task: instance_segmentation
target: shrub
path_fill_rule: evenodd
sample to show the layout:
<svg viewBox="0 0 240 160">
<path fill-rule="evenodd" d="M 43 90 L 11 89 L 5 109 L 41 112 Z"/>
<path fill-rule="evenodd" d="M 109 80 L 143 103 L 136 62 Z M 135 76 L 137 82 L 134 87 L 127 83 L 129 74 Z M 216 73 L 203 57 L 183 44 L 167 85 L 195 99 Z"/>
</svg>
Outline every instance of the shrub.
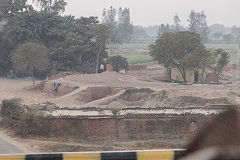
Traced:
<svg viewBox="0 0 240 160">
<path fill-rule="evenodd" d="M 15 124 L 14 128 L 17 134 L 24 136 L 32 134 L 45 136 L 48 135 L 49 127 L 47 119 L 45 118 L 43 114 L 42 114 L 36 110 L 29 110 L 23 113 L 22 113 L 19 119 Z"/>
<path fill-rule="evenodd" d="M 93 63 L 86 62 L 82 64 L 80 69 L 77 70 L 80 71 L 84 73 L 90 74 L 94 74 L 96 69 L 96 65 L 97 64 Z"/>
<path fill-rule="evenodd" d="M 22 100 L 18 98 L 12 98 L 14 99 L 4 100 L 2 101 L 1 110 L 1 114 L 4 118 L 8 118 L 8 120 L 18 120 L 21 116 L 21 115 L 24 111 L 24 109 L 22 107 Z"/>
<path fill-rule="evenodd" d="M 113 56 L 108 59 L 108 63 L 112 65 L 113 66 L 113 70 L 117 72 L 118 72 L 122 69 L 126 69 L 127 71 L 128 67 L 128 63 L 127 59 L 121 56 L 117 55 L 118 56 Z"/>
<path fill-rule="evenodd" d="M 9 126 L 18 134 L 22 136 L 25 136 L 30 134 L 41 135 L 48 135 L 49 127 L 47 119 L 46 119 L 42 113 L 37 111 L 38 110 L 33 110 L 27 109 L 29 110 L 24 110 L 22 107 L 22 100 L 17 98 L 12 98 L 14 99 L 4 100 L 2 101 L 1 110 L 1 116 L 2 114 L 4 120 L 2 122 L 3 125 Z"/>
</svg>

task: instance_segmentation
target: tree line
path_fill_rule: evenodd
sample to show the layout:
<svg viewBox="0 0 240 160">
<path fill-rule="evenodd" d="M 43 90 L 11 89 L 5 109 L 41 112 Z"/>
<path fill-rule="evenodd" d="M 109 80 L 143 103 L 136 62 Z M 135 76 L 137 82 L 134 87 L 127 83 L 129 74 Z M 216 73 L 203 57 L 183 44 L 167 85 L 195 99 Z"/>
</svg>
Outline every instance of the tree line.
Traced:
<svg viewBox="0 0 240 160">
<path fill-rule="evenodd" d="M 97 17 L 83 17 L 79 18 L 69 15 L 63 16 L 67 3 L 63 0 L 35 0 L 31 1 L 39 8 L 37 10 L 25 0 L 0 0 L 0 21 L 4 24 L 0 33 L 0 75 L 6 75 L 11 70 L 13 70 L 19 74 L 24 75 L 30 75 L 38 77 L 44 77 L 48 74 L 54 71 L 75 71 L 87 73 L 95 73 L 100 63 L 103 63 L 104 59 L 108 56 L 106 52 L 106 42 L 110 37 L 109 33 L 114 33 L 111 31 L 111 26 L 107 25 L 108 20 L 103 18 L 103 24 L 100 23 Z M 125 32 L 126 27 L 125 24 L 129 24 L 130 20 L 129 15 L 129 9 L 119 9 L 119 20 L 118 24 L 119 32 Z M 121 39 L 125 40 L 126 32 Z"/>
<path fill-rule="evenodd" d="M 103 13 L 102 23 L 109 27 L 110 33 L 109 39 L 108 40 L 108 44 L 121 44 L 125 43 L 125 44 L 130 42 L 133 31 L 133 24 L 131 20 L 130 13 L 130 9 L 128 8 L 121 8 L 117 9 L 111 6 L 109 9 L 104 8 Z"/>
<path fill-rule="evenodd" d="M 161 24 L 161 26 L 159 28 L 158 34 L 158 38 L 160 38 L 164 33 L 175 32 L 184 31 L 188 30 L 188 31 L 196 33 L 200 35 L 201 39 L 204 43 L 206 43 L 208 39 L 208 29 L 209 29 L 206 18 L 208 18 L 207 17 L 203 11 L 201 12 L 196 12 L 193 10 L 192 10 L 187 21 L 189 22 L 189 24 L 188 28 L 186 28 L 181 25 L 181 21 L 177 13 L 175 15 L 173 19 L 174 20 L 174 24 L 173 25 L 165 24 Z"/>
</svg>

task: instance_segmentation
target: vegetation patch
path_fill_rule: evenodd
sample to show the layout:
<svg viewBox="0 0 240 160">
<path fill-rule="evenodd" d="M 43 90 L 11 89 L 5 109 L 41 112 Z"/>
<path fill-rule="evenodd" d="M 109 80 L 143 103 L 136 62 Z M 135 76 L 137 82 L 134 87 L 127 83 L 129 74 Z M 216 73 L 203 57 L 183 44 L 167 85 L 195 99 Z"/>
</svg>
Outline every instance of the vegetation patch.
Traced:
<svg viewBox="0 0 240 160">
<path fill-rule="evenodd" d="M 37 110 L 25 109 L 25 108 L 22 104 L 22 100 L 17 98 L 7 100 L 3 100 L 3 102 L 1 106 L 2 107 L 1 114 L 3 118 L 2 123 L 5 126 L 11 127 L 16 134 L 23 136 L 25 136 L 33 134 L 37 135 L 44 136 L 48 135 L 49 127 L 46 117 L 42 113 Z"/>
</svg>

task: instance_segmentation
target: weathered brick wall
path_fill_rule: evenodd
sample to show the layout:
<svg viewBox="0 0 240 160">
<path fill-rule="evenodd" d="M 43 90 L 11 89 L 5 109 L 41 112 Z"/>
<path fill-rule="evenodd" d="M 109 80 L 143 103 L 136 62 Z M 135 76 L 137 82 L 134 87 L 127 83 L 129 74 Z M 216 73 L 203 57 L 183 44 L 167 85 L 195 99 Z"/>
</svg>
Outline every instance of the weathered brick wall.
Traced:
<svg viewBox="0 0 240 160">
<path fill-rule="evenodd" d="M 190 130 L 191 123 L 196 123 L 200 129 L 205 123 L 213 117 L 210 116 L 200 115 L 188 116 L 162 117 L 151 117 L 112 118 L 98 118 L 94 119 L 86 118 L 82 119 L 72 118 L 55 118 L 50 119 L 50 124 L 51 126 L 49 131 L 51 136 L 74 136 L 91 140 L 114 139 L 145 139 L 152 138 L 150 139 L 159 138 L 171 138 L 178 137 L 186 133 Z"/>
<path fill-rule="evenodd" d="M 117 139 L 118 135 L 117 125 L 117 121 L 114 119 L 84 119 L 83 122 L 84 129 L 83 133 L 84 132 L 87 139 Z"/>
<path fill-rule="evenodd" d="M 147 71 L 147 65 L 141 65 L 129 64 L 128 69 L 130 71 Z"/>
</svg>

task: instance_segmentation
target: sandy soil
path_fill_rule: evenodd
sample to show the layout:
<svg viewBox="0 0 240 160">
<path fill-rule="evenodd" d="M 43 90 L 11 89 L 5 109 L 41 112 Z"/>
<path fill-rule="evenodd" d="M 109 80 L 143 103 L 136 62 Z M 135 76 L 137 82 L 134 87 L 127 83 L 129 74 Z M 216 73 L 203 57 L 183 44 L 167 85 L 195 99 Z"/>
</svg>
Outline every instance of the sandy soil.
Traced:
<svg viewBox="0 0 240 160">
<path fill-rule="evenodd" d="M 85 75 L 81 74 L 72 75 L 61 78 L 53 81 L 59 81 L 73 86 L 77 86 L 80 88 L 68 94 L 61 97 L 57 97 L 51 94 L 42 92 L 39 90 L 30 90 L 32 83 L 31 79 L 6 79 L 0 78 L 0 102 L 4 99 L 14 98 L 15 97 L 22 98 L 25 104 L 36 104 L 49 101 L 54 103 L 63 108 L 66 107 L 71 108 L 75 107 L 77 108 L 85 106 L 89 106 L 88 104 L 84 104 L 79 101 L 79 93 L 89 87 L 96 86 L 106 86 L 128 88 L 128 87 L 145 88 L 151 88 L 157 92 L 161 92 L 166 91 L 168 100 L 163 103 L 165 104 L 159 103 L 159 105 L 168 106 L 166 103 L 169 103 L 169 105 L 175 105 L 173 102 L 179 103 L 179 101 L 184 101 L 190 97 L 195 97 L 195 101 L 199 98 L 199 102 L 203 99 L 215 99 L 224 98 L 235 104 L 240 104 L 240 82 L 234 81 L 231 83 L 227 84 L 227 81 L 223 81 L 224 84 L 215 85 L 207 84 L 201 84 L 185 85 L 162 82 L 158 80 L 166 78 L 164 70 L 157 70 L 155 71 L 129 72 L 126 74 L 121 74 L 113 72 L 107 72 L 100 74 Z M 146 101 L 145 107 L 147 106 L 152 107 L 154 101 L 151 99 L 148 104 Z M 115 101 L 112 105 L 107 103 L 109 107 L 113 107 L 120 104 L 116 104 Z M 106 102 L 102 100 L 98 102 L 103 105 Z M 97 105 L 99 103 L 94 103 L 92 101 L 90 105 Z M 233 80 L 230 74 L 228 82 L 229 81 Z M 109 102 L 109 97 L 105 99 Z M 183 105 L 178 107 L 184 107 Z M 127 104 L 121 104 L 124 105 L 129 105 Z M 41 81 L 36 82 L 40 83 Z"/>
<path fill-rule="evenodd" d="M 53 96 L 45 93 L 42 93 L 38 91 L 31 91 L 27 89 L 32 86 L 32 81 L 30 78 L 20 79 L 12 79 L 0 78 L 0 104 L 3 99 L 8 99 L 17 97 L 18 98 L 22 98 L 24 102 L 24 104 L 28 105 L 31 104 L 35 104 L 47 101 L 53 98 Z M 37 81 L 38 84 L 41 81 Z"/>
<path fill-rule="evenodd" d="M 106 72 L 101 74 L 85 75 L 81 74 L 71 75 L 55 80 L 63 82 L 73 86 L 77 86 L 80 88 L 68 94 L 61 97 L 54 96 L 53 94 L 41 92 L 40 90 L 31 90 L 32 86 L 32 82 L 31 79 L 8 79 L 0 78 L 0 102 L 4 99 L 8 99 L 16 97 L 23 99 L 24 104 L 36 104 L 44 102 L 52 102 L 62 107 L 79 107 L 88 106 L 79 102 L 79 93 L 89 87 L 96 86 L 102 86 L 121 87 L 126 88 L 130 87 L 143 88 L 150 88 L 160 94 L 166 92 L 166 96 L 159 99 L 165 99 L 161 101 L 158 99 L 149 99 L 144 102 L 144 106 L 153 107 L 157 105 L 173 106 L 181 108 L 184 108 L 185 102 L 195 102 L 200 103 L 204 101 L 215 103 L 212 99 L 225 99 L 234 104 L 240 105 L 240 82 L 235 81 L 235 74 L 226 74 L 227 80 L 223 81 L 223 84 L 216 85 L 204 84 L 184 85 L 162 82 L 158 80 L 166 77 L 163 70 L 157 70 L 153 71 L 131 72 L 126 74 L 122 74 L 111 72 Z M 134 149 L 140 149 L 174 148 L 182 145 L 182 141 L 175 140 L 157 141 L 154 147 L 155 141 L 147 140 L 149 141 L 123 142 L 111 142 L 111 146 L 107 149 L 105 143 L 101 142 L 92 143 L 82 142 L 74 142 L 70 140 L 38 139 L 23 139 L 19 138 L 14 140 L 18 141 L 23 148 L 31 148 L 34 152 L 39 151 L 43 152 L 48 151 L 82 151 L 111 150 Z M 113 108 L 119 105 L 118 107 L 139 106 L 139 104 L 120 103 L 117 101 L 108 104 L 108 107 Z M 100 101 L 98 102 L 105 105 L 105 101 Z M 30 145 L 24 147 L 25 143 Z M 37 83 L 41 83 L 43 81 L 37 81 Z M 107 100 L 114 97 L 108 97 Z M 232 81 L 232 83 L 228 83 L 226 82 Z M 27 150 L 27 152 L 31 152 L 31 150 Z M 176 104 L 182 104 L 177 106 Z M 107 145 L 110 142 L 106 142 Z M 1 131 L 0 136 L 2 137 Z"/>
</svg>

